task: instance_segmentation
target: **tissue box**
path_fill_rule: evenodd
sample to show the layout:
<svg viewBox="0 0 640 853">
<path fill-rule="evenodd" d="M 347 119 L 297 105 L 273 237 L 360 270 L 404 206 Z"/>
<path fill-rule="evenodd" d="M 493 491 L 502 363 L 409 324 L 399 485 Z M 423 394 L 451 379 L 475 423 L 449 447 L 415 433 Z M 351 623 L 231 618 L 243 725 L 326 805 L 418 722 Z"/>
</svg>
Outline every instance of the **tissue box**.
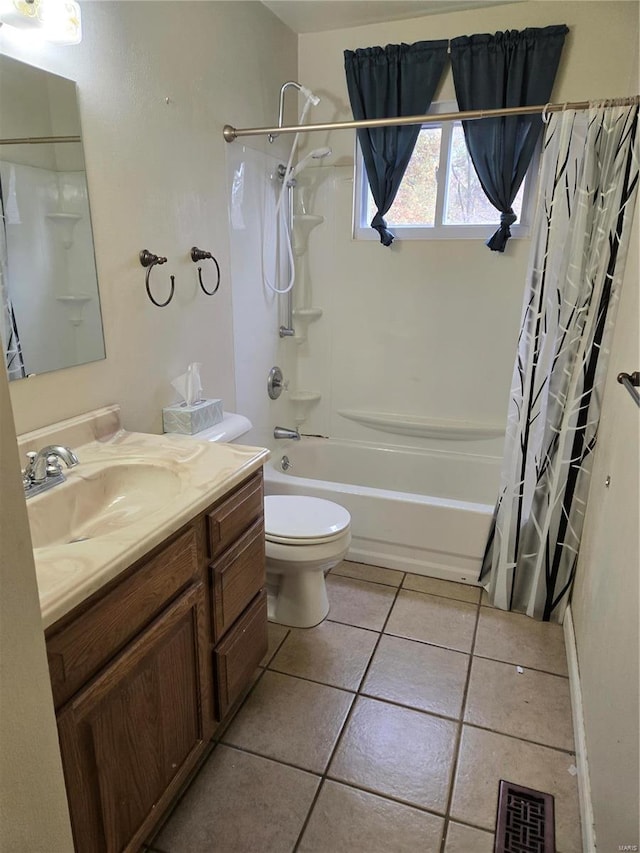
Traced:
<svg viewBox="0 0 640 853">
<path fill-rule="evenodd" d="M 193 405 L 179 404 L 163 408 L 163 429 L 165 433 L 195 434 L 222 421 L 223 417 L 223 405 L 221 399 L 205 399 Z"/>
</svg>

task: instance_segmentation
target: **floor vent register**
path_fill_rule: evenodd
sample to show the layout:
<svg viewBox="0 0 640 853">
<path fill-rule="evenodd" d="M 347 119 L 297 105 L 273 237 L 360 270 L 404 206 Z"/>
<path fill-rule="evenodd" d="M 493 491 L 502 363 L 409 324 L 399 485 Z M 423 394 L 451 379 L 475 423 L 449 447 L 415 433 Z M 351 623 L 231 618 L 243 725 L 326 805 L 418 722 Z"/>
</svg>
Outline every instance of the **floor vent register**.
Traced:
<svg viewBox="0 0 640 853">
<path fill-rule="evenodd" d="M 554 800 L 552 795 L 514 784 L 501 779 L 499 788 L 497 820 L 494 853 L 555 853 L 554 810 Z"/>
</svg>

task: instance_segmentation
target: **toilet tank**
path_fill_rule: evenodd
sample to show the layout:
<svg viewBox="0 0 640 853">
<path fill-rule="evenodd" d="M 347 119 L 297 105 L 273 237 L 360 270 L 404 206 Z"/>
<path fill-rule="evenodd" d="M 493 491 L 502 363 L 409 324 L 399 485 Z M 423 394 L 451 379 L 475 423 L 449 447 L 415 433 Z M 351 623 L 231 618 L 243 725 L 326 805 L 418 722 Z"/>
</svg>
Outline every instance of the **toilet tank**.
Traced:
<svg viewBox="0 0 640 853">
<path fill-rule="evenodd" d="M 228 412 L 224 412 L 222 421 L 206 429 L 192 435 L 191 437 L 196 439 L 217 442 L 224 442 L 231 443 L 235 442 L 242 436 L 251 430 L 252 424 L 248 418 L 239 414 Z"/>
</svg>

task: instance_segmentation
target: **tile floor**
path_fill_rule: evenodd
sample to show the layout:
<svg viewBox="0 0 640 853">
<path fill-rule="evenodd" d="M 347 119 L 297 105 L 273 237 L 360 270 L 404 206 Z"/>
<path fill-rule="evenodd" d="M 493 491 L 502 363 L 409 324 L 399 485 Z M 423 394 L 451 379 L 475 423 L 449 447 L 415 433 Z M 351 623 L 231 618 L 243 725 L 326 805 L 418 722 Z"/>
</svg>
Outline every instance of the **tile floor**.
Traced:
<svg viewBox="0 0 640 853">
<path fill-rule="evenodd" d="M 218 735 L 205 765 L 149 848 L 156 853 L 482 853 L 492 853 L 499 778 L 555 795 L 557 853 L 581 853 L 581 843 L 569 692 L 562 628 L 486 607 L 476 588 L 344 561 L 327 578 L 331 610 L 328 619 L 314 629 L 300 630 L 269 624 L 270 646 L 249 695 L 225 731 Z"/>
</svg>

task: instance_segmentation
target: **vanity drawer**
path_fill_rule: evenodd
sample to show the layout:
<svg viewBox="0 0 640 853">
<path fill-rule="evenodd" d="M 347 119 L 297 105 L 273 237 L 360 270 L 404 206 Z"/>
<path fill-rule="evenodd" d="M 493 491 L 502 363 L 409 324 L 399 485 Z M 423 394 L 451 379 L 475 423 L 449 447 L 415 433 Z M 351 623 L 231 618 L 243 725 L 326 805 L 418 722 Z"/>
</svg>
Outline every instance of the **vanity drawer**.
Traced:
<svg viewBox="0 0 640 853">
<path fill-rule="evenodd" d="M 264 585 L 265 581 L 265 559 L 264 526 L 262 518 L 252 525 L 241 538 L 216 561 L 210 565 L 211 581 L 214 643 L 218 641 Z"/>
<path fill-rule="evenodd" d="M 197 529 L 193 525 L 161 551 L 59 631 L 54 628 L 47 635 L 47 651 L 54 701 L 56 708 L 68 699 L 92 676 L 146 626 L 181 590 L 198 577 L 200 564 Z"/>
<path fill-rule="evenodd" d="M 268 646 L 267 623 L 267 596 L 264 588 L 245 613 L 214 651 L 214 664 L 216 676 L 216 717 L 220 721 L 249 682 L 251 676 L 266 653 Z"/>
<path fill-rule="evenodd" d="M 215 558 L 221 554 L 257 519 L 263 516 L 264 501 L 263 497 L 262 470 L 255 475 L 228 498 L 215 507 L 208 517 L 210 557 Z"/>
</svg>

